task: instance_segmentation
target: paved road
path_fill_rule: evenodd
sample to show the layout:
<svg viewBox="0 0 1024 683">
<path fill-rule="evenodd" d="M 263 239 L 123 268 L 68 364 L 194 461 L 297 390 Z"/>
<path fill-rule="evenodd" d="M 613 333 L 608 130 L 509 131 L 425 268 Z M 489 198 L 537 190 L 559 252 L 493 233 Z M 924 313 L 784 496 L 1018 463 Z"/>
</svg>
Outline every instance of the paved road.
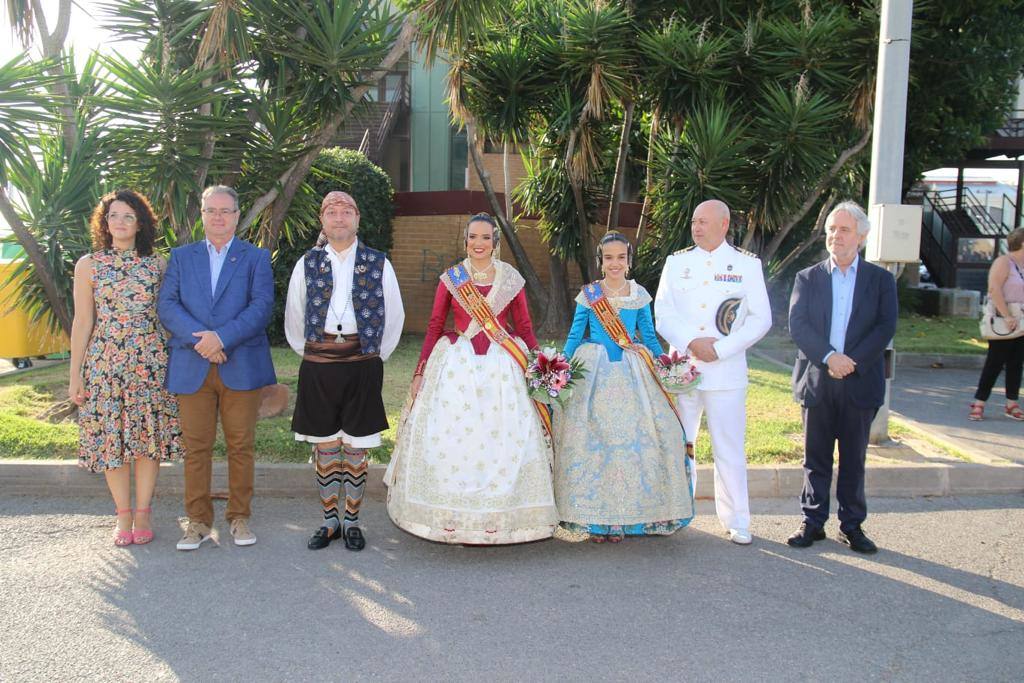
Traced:
<svg viewBox="0 0 1024 683">
<path fill-rule="evenodd" d="M 1024 463 L 1024 423 L 1012 420 L 1002 415 L 1005 402 L 1003 375 L 997 381 L 996 387 L 986 406 L 986 419 L 979 423 L 971 422 L 966 419 L 968 408 L 977 386 L 980 370 L 949 369 L 924 369 L 897 367 L 891 398 L 892 410 L 917 422 L 934 434 L 946 439 L 954 445 L 968 452 L 978 452 Z"/>
<path fill-rule="evenodd" d="M 0 680 L 242 681 L 387 679 L 530 680 L 941 680 L 1020 681 L 1024 664 L 1024 496 L 873 500 L 869 530 L 885 549 L 873 558 L 858 557 L 830 539 L 802 552 L 783 544 L 796 521 L 793 501 L 754 501 L 756 543 L 744 549 L 724 541 L 705 501 L 695 524 L 674 537 L 628 541 L 619 546 L 571 545 L 553 541 L 503 548 L 447 547 L 418 540 L 391 527 L 379 500 L 364 514 L 370 545 L 357 555 L 336 544 L 315 554 L 304 547 L 315 502 L 309 499 L 260 499 L 254 523 L 261 543 L 251 548 L 205 546 L 194 554 L 173 551 L 178 529 L 167 515 L 159 519 L 154 545 L 127 549 L 109 547 L 111 519 L 105 499 L 0 499 Z M 160 508 L 178 510 L 178 503 L 165 500 Z"/>
</svg>

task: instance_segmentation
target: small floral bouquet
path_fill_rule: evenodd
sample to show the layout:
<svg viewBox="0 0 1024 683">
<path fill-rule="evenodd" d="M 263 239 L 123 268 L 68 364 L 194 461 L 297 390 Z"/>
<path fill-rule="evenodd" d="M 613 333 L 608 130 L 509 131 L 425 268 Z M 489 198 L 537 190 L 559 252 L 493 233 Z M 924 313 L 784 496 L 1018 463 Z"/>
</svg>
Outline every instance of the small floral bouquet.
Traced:
<svg viewBox="0 0 1024 683">
<path fill-rule="evenodd" d="M 681 354 L 677 351 L 673 350 L 671 354 L 662 354 L 658 356 L 656 366 L 660 380 L 667 391 L 674 394 L 688 393 L 699 385 L 702 375 L 692 362 L 689 355 Z"/>
<path fill-rule="evenodd" d="M 531 399 L 549 405 L 557 404 L 562 406 L 571 394 L 572 388 L 576 380 L 581 378 L 586 371 L 581 361 L 577 359 L 568 360 L 565 355 L 550 346 L 542 349 L 530 359 L 525 375 Z"/>
</svg>

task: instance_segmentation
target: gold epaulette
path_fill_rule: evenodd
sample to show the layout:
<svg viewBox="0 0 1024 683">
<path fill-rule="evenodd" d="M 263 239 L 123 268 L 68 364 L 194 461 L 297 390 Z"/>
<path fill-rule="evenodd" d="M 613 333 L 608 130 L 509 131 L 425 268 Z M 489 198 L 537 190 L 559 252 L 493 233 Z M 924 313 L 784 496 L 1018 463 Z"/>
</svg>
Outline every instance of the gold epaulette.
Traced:
<svg viewBox="0 0 1024 683">
<path fill-rule="evenodd" d="M 760 259 L 759 254 L 749 251 L 739 247 L 733 246 L 734 249 L 741 254 L 755 259 Z"/>
<path fill-rule="evenodd" d="M 692 250 L 696 247 L 696 245 L 692 245 L 690 246 L 676 251 L 671 255 L 677 255 L 685 253 Z"/>
</svg>

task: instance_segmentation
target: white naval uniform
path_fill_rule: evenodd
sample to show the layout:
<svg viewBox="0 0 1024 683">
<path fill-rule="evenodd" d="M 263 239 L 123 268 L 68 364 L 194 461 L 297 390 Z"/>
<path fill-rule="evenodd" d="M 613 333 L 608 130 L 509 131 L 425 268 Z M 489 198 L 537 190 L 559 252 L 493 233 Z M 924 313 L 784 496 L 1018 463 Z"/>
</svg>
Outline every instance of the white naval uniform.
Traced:
<svg viewBox="0 0 1024 683">
<path fill-rule="evenodd" d="M 359 330 L 351 300 L 356 251 L 356 242 L 348 249 L 338 253 L 330 244 L 324 245 L 330 260 L 333 282 L 332 295 L 324 323 L 325 330 L 339 330 L 343 334 L 355 334 Z M 295 265 L 290 279 L 285 308 L 285 326 L 286 339 L 293 350 L 300 356 L 304 356 L 306 301 L 307 291 L 305 279 L 305 255 Z M 385 260 L 382 279 L 382 285 L 385 308 L 385 322 L 380 344 L 379 357 L 385 362 L 397 347 L 403 327 L 405 315 L 396 275 L 389 260 Z M 295 440 L 319 443 L 340 439 L 351 448 L 373 448 L 381 445 L 380 433 L 363 436 L 352 436 L 340 431 L 336 434 L 324 437 L 295 434 Z"/>
<path fill-rule="evenodd" d="M 745 446 L 747 367 L 745 351 L 768 332 L 772 323 L 771 311 L 760 260 L 754 255 L 723 242 L 711 253 L 695 245 L 669 256 L 662 272 L 654 307 L 657 331 L 675 349 L 686 353 L 691 340 L 701 337 L 714 337 L 718 360 L 708 364 L 694 359 L 702 377 L 698 390 L 678 396 L 687 440 L 695 443 L 702 412 L 706 412 L 714 460 L 716 512 L 725 529 L 749 530 L 750 518 L 747 485 Z M 716 325 L 716 315 L 722 301 L 733 297 L 743 299 L 730 335 L 721 334 Z"/>
</svg>

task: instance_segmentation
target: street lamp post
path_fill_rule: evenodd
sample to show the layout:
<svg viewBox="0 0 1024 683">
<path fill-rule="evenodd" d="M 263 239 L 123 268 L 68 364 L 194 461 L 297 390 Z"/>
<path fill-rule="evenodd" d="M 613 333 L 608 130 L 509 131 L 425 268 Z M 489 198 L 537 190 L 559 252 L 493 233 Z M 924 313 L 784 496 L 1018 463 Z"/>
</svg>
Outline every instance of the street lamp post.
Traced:
<svg viewBox="0 0 1024 683">
<path fill-rule="evenodd" d="M 902 190 L 907 93 L 909 76 L 912 0 L 882 0 L 874 113 L 869 198 L 869 207 L 879 204 L 901 204 Z M 877 444 L 888 440 L 888 423 L 891 380 L 887 379 L 884 405 L 879 410 L 871 426 L 869 442 Z M 898 264 L 881 261 L 881 265 L 897 275 Z M 895 357 L 891 341 L 888 350 L 894 366 Z"/>
</svg>

